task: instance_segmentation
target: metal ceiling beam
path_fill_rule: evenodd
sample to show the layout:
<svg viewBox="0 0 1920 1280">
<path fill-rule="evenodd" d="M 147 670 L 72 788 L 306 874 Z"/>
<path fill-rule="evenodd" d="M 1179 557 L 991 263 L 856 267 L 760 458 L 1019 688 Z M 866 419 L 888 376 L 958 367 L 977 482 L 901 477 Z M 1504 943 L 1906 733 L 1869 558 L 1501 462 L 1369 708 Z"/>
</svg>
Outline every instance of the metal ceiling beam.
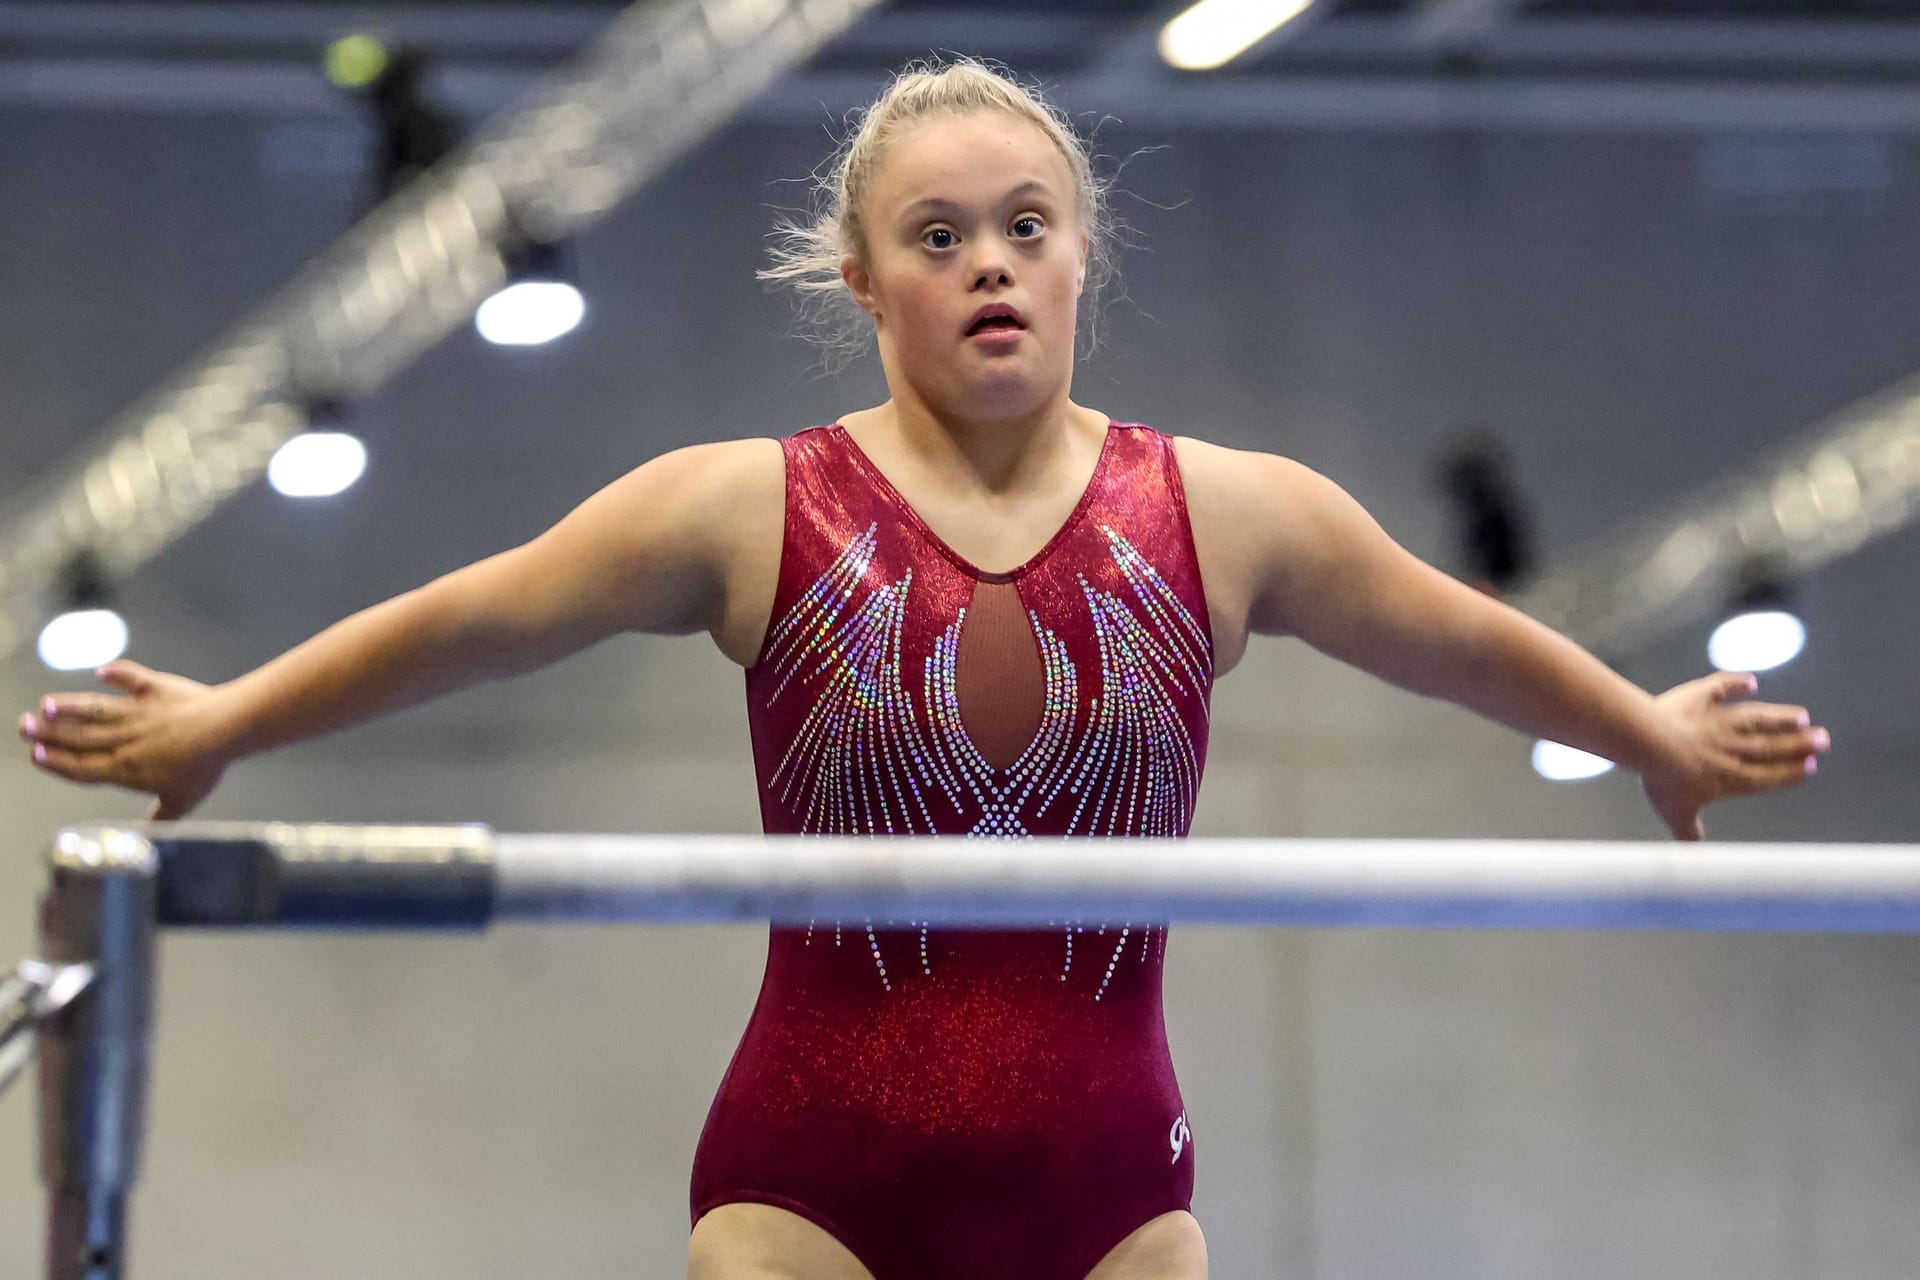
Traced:
<svg viewBox="0 0 1920 1280">
<path fill-rule="evenodd" d="M 1159 64 L 1151 46 L 1160 21 L 1062 12 L 941 9 L 881 12 L 835 39 L 833 67 L 887 66 L 941 49 L 986 47 L 1018 67 L 1024 57 L 1052 67 L 1073 58 L 1060 92 L 1080 109 L 1123 110 L 1131 119 L 1178 124 L 1331 128 L 1628 131 L 1811 129 L 1920 133 L 1920 87 L 1893 74 L 1920 70 L 1920 22 L 1591 19 L 1511 15 L 1523 0 L 1425 0 L 1407 17 L 1338 17 L 1292 25 L 1284 42 L 1249 55 L 1238 72 L 1180 77 Z M 0 0 L 0 105 L 181 111 L 206 110 L 346 114 L 309 56 L 287 56 L 287 42 L 303 50 L 367 20 L 368 11 L 345 5 L 74 4 L 54 6 Z M 435 95 L 449 108 L 474 117 L 499 110 L 536 85 L 541 72 L 524 59 L 575 45 L 601 10 L 531 5 L 398 8 L 373 15 L 395 39 L 432 51 Z M 812 121 L 865 103 L 874 79 L 830 70 L 794 82 L 756 106 L 757 119 Z M 1436 55 L 1467 50 L 1474 56 L 1472 76 L 1436 67 Z M 217 57 L 184 52 L 204 39 Z M 1725 78 L 1721 70 L 1776 79 Z"/>
<path fill-rule="evenodd" d="M 1138 125 L 1427 132 L 1441 130 L 1676 134 L 1839 131 L 1920 134 L 1920 85 L 1863 86 L 1857 84 L 1720 82 L 1698 79 L 1600 81 L 1558 76 L 1463 78 L 1449 75 L 1246 74 L 1237 76 L 1149 75 L 1133 72 L 1062 75 L 1049 85 L 1053 98 L 1071 111 L 1105 111 Z M 872 96 L 874 77 L 850 73 L 821 73 L 791 78 L 754 104 L 755 118 L 788 123 L 839 114 Z"/>
<path fill-rule="evenodd" d="M 0 105 L 39 110 L 102 110 L 173 114 L 229 113 L 307 119 L 317 117 L 360 118 L 356 102 L 328 82 L 317 60 L 304 58 L 166 58 L 117 54 L 111 56 L 41 55 L 9 57 L 0 52 Z M 434 104 L 468 118 L 485 118 L 527 97 L 551 76 L 549 69 L 438 59 L 427 71 Z"/>
<path fill-rule="evenodd" d="M 1050 84 L 1055 98 L 1071 110 L 1113 112 L 1131 123 L 1200 127 L 1421 131 L 1471 129 L 1536 132 L 1648 133 L 1849 131 L 1920 135 L 1920 83 L 1722 81 L 1704 77 L 1600 80 L 1561 75 L 1481 76 L 1304 73 L 1182 76 L 1130 69 L 1060 75 Z M 0 58 L 0 108 L 260 113 L 277 117 L 352 116 L 351 105 L 329 88 L 317 68 L 305 63 Z M 876 72 L 828 71 L 790 77 L 741 108 L 741 117 L 771 124 L 813 123 L 867 103 L 880 83 Z M 544 73 L 495 65 L 442 65 L 434 74 L 435 100 L 470 117 L 489 114 L 533 91 Z"/>
<path fill-rule="evenodd" d="M 240 51 L 292 44 L 321 45 L 348 31 L 375 31 L 396 42 L 450 52 L 497 52 L 522 57 L 547 51 L 570 52 L 599 34 L 621 6 L 614 4 L 430 4 L 359 5 L 326 3 L 210 4 L 178 0 L 107 3 L 73 0 L 57 5 L 0 0 L 0 39 L 28 48 L 35 44 L 86 45 L 104 50 L 194 46 Z M 1048 9 L 1041 3 L 1028 10 L 976 9 L 959 4 L 940 8 L 881 11 L 836 42 L 838 48 L 855 51 L 923 46 L 925 52 L 961 48 L 984 41 L 1038 50 L 1079 48 L 1077 42 L 1113 25 L 1114 19 L 1083 11 Z"/>
<path fill-rule="evenodd" d="M 324 400 L 356 398 L 376 388 L 469 315 L 505 278 L 501 249 L 520 235 L 553 241 L 581 229 L 717 128 L 749 100 L 872 7 L 878 0 L 683 0 L 669 6 L 637 6 L 618 17 L 586 54 L 524 107 L 481 129 L 472 142 L 384 205 L 288 286 L 150 396 L 109 424 L 99 445 L 0 526 L 0 655 L 21 644 L 43 620 L 48 594 L 79 556 L 91 555 L 110 576 L 124 575 L 162 550 L 262 472 L 277 447 L 304 428 L 309 407 Z"/>
<path fill-rule="evenodd" d="M 1802 20 L 1603 18 L 1532 15 L 1508 21 L 1482 33 L 1472 48 L 1478 66 L 1485 71 L 1523 64 L 1540 70 L 1621 67 L 1648 69 L 1718 65 L 1731 69 L 1822 75 L 1879 68 L 1891 70 L 1920 66 L 1920 20 L 1847 21 L 1821 17 Z M 1388 59 L 1405 55 L 1418 45 L 1411 37 L 1418 18 L 1355 16 L 1320 23 L 1303 32 L 1289 50 L 1300 57 Z"/>
<path fill-rule="evenodd" d="M 1516 606 L 1606 657 L 1618 658 L 1681 626 L 1723 612 L 1757 567 L 1787 578 L 1808 573 L 1920 520 L 1920 378 L 1911 379 L 1847 408 L 1748 469 L 1573 560 L 1512 600 Z"/>
<path fill-rule="evenodd" d="M 1920 20 L 1797 19 L 1520 16 L 1526 0 L 1424 0 L 1408 15 L 1332 15 L 1298 26 L 1284 45 L 1289 55 L 1387 57 L 1419 55 L 1449 31 L 1471 37 L 1475 54 L 1487 60 L 1573 68 L 1627 64 L 1644 68 L 1712 63 L 1756 69 L 1836 71 L 1920 66 Z M 130 56 L 197 46 L 232 54 L 296 45 L 317 47 L 345 32 L 374 28 L 397 42 L 456 57 L 502 56 L 515 60 L 572 53 L 604 28 L 615 8 L 588 4 L 359 5 L 286 3 L 243 5 L 175 2 L 54 4 L 0 0 L 0 42 L 23 55 L 94 53 Z M 1076 11 L 977 9 L 959 6 L 880 12 L 834 43 L 840 52 L 890 59 L 987 44 L 1049 58 L 1088 47 L 1117 20 Z"/>
<path fill-rule="evenodd" d="M 449 53 L 493 52 L 519 57 L 571 54 L 603 32 L 621 8 L 617 5 L 519 4 L 378 6 L 322 3 L 222 4 L 160 2 L 150 3 L 21 3 L 17 0 L 0 0 L 0 39 L 19 47 L 60 45 L 119 51 L 198 46 L 208 49 L 242 50 L 291 45 L 322 46 L 345 33 L 374 30 L 396 43 Z"/>
</svg>

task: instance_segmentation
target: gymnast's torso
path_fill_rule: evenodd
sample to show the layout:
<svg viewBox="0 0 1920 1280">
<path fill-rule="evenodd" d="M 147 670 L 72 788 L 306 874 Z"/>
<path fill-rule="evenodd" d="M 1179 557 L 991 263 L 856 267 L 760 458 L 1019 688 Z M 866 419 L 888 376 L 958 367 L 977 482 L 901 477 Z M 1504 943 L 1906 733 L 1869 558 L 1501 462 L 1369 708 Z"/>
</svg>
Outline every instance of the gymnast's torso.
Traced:
<svg viewBox="0 0 1920 1280">
<path fill-rule="evenodd" d="M 931 531 L 840 426 L 814 428 L 782 440 L 786 500 L 778 585 L 761 649 L 745 678 L 764 829 L 771 834 L 932 834 L 1004 839 L 1187 834 L 1206 756 L 1208 700 L 1214 676 L 1211 627 L 1172 439 L 1144 426 L 1109 424 L 1091 479 L 1065 523 L 1027 562 L 1007 573 L 981 573 Z M 980 932 L 845 918 L 773 930 L 760 999 L 711 1110 L 695 1161 L 692 1212 L 746 1200 L 801 1213 L 841 1241 L 878 1277 L 1078 1277 L 1142 1222 L 1190 1204 L 1194 1146 L 1166 1044 L 1160 998 L 1165 931 L 1146 920 L 1070 920 L 1044 930 Z"/>
</svg>

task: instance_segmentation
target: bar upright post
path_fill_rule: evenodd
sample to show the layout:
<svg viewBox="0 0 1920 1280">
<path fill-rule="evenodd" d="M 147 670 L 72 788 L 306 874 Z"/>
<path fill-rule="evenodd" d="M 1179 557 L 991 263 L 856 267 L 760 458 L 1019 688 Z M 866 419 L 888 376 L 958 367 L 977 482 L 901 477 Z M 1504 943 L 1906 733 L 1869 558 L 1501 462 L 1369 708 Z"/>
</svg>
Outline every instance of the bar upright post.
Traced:
<svg viewBox="0 0 1920 1280">
<path fill-rule="evenodd" d="M 157 855 L 151 843 L 138 832 L 110 827 L 62 830 L 49 854 L 50 885 L 41 903 L 40 925 L 45 958 L 51 963 L 87 963 L 96 969 L 93 985 L 41 1027 L 40 1061 L 42 1175 L 48 1198 L 46 1273 L 48 1280 L 123 1280 L 126 1274 L 127 1210 L 141 1155 L 154 986 Z"/>
</svg>

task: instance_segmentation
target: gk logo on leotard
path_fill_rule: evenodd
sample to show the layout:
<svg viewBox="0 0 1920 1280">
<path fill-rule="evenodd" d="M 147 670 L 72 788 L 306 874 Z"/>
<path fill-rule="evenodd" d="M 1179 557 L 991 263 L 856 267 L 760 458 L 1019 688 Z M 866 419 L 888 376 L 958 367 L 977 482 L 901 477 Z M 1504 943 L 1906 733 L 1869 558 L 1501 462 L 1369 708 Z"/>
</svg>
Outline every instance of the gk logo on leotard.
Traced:
<svg viewBox="0 0 1920 1280">
<path fill-rule="evenodd" d="M 1184 1111 L 1174 1120 L 1169 1133 L 1169 1142 L 1172 1153 L 1171 1163 L 1177 1163 L 1185 1147 L 1191 1140 L 1191 1134 Z"/>
</svg>

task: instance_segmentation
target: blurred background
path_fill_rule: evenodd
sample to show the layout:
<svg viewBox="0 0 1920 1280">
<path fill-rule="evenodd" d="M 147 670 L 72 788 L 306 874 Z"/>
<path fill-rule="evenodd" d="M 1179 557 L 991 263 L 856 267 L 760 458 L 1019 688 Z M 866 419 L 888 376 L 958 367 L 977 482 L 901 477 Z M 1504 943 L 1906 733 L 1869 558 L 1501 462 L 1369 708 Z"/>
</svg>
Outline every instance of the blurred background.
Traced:
<svg viewBox="0 0 1920 1280">
<path fill-rule="evenodd" d="M 1920 629 L 1920 412 L 1905 384 L 1920 365 L 1920 4 L 1909 0 L 1322 0 L 1297 16 L 1256 4 L 1244 53 L 1161 0 L 833 4 L 97 3 L 0 3 L 0 701 L 15 712 L 91 678 L 49 669 L 41 629 L 62 612 L 114 610 L 136 661 L 213 682 L 243 672 L 346 614 L 536 534 L 601 485 L 661 451 L 706 439 L 783 434 L 884 397 L 876 361 L 825 374 L 785 298 L 755 281 L 766 234 L 891 67 L 943 50 L 990 56 L 1047 85 L 1096 141 L 1131 236 L 1075 396 L 1122 419 L 1296 457 L 1342 483 L 1413 551 L 1554 621 L 1651 690 L 1705 673 L 1714 629 L 1746 605 L 1797 616 L 1805 648 L 1761 678 L 1764 697 L 1812 706 L 1836 744 L 1809 786 L 1708 812 L 1714 838 L 1907 842 L 1920 827 L 1914 636 Z M 1920 1253 L 1920 948 L 1900 938 L 1183 930 L 1168 949 L 1168 1021 L 1199 1156 L 1198 1212 L 1221 1277 L 1911 1277 Z M 483 937 L 168 936 L 146 1171 L 134 1203 L 135 1276 L 430 1279 L 679 1274 L 692 1146 L 758 986 L 764 929 L 501 930 Z M 234 768 L 204 817 L 489 823 L 508 831 L 738 831 L 758 827 L 739 673 L 703 639 L 627 639 L 548 670 Z M 1289 642 L 1258 642 L 1222 687 L 1196 835 L 1659 838 L 1631 775 L 1549 782 L 1528 740 L 1395 691 Z M 31 952 L 41 850 L 60 823 L 138 817 L 142 801 L 47 780 L 18 754 L 0 773 L 0 964 Z M 33 1097 L 24 1083 L 0 1102 L 0 1275 L 40 1267 Z M 515 282 L 550 286 L 479 332 L 473 305 Z M 768 54 L 753 32 L 792 10 L 811 33 Z"/>
</svg>

